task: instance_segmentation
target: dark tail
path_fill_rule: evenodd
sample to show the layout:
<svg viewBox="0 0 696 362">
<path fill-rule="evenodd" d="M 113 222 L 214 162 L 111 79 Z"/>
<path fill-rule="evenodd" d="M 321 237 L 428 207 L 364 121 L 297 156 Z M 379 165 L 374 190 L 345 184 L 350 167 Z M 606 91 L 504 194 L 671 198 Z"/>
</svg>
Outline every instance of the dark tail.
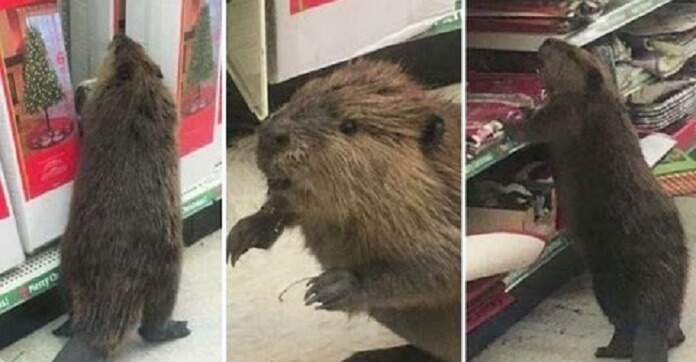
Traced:
<svg viewBox="0 0 696 362">
<path fill-rule="evenodd" d="M 83 340 L 75 338 L 71 338 L 64 346 L 52 362 L 101 362 L 106 361 L 106 354 L 93 347 Z"/>
</svg>

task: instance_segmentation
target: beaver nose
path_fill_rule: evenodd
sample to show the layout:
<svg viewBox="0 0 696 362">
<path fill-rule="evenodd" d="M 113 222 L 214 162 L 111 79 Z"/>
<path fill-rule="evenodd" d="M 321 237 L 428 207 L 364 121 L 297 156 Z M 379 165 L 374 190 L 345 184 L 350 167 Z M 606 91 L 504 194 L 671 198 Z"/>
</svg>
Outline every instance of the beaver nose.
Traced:
<svg viewBox="0 0 696 362">
<path fill-rule="evenodd" d="M 270 147 L 276 149 L 286 146 L 290 140 L 288 127 L 275 121 L 270 121 L 261 128 L 260 137 L 262 141 L 265 146 Z"/>
</svg>

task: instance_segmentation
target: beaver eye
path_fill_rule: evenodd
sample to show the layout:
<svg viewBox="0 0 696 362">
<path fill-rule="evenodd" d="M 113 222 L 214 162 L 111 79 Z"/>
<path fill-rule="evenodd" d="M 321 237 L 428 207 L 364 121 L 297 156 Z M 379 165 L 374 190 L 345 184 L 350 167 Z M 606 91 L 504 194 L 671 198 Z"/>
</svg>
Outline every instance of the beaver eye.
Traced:
<svg viewBox="0 0 696 362">
<path fill-rule="evenodd" d="M 357 131 L 357 126 L 354 121 L 350 120 L 348 120 L 341 123 L 340 128 L 339 126 L 341 132 L 347 135 L 352 135 L 356 133 Z"/>
</svg>

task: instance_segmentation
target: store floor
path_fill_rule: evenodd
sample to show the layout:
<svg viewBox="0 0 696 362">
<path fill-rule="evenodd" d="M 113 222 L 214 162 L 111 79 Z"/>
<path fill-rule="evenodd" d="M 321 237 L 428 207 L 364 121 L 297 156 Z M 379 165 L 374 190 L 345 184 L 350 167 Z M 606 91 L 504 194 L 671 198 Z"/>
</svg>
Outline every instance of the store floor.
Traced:
<svg viewBox="0 0 696 362">
<path fill-rule="evenodd" d="M 184 264 L 180 292 L 174 314 L 174 319 L 188 319 L 192 334 L 184 339 L 157 345 L 147 344 L 135 335 L 108 361 L 119 362 L 184 362 L 188 361 L 205 362 L 219 362 L 223 354 L 223 347 L 221 306 L 222 280 L 220 263 L 221 257 L 221 233 L 218 231 L 187 248 L 184 255 Z M 13 362 L 47 362 L 52 360 L 61 348 L 65 340 L 52 335 L 51 331 L 65 320 L 62 317 L 0 352 L 0 361 Z"/>
<path fill-rule="evenodd" d="M 361 316 L 348 319 L 343 313 L 318 311 L 304 305 L 305 282 L 291 286 L 280 302 L 279 295 L 294 282 L 317 275 L 320 271 L 317 263 L 304 249 L 302 236 L 297 229 L 285 232 L 270 251 L 253 250 L 242 256 L 234 268 L 228 268 L 227 318 L 228 361 L 261 362 L 273 362 L 340 361 L 356 351 L 404 344 L 404 342 L 375 322 Z M 266 190 L 265 180 L 255 166 L 252 137 L 240 141 L 228 153 L 228 182 L 227 186 L 228 228 L 232 227 L 238 220 L 258 210 L 264 201 Z"/>
<path fill-rule="evenodd" d="M 589 276 L 585 274 L 577 278 L 539 305 L 535 310 L 501 336 L 477 357 L 473 362 L 517 362 L 521 361 L 550 362 L 589 362 L 600 361 L 593 356 L 596 347 L 607 345 L 613 331 L 609 323 L 600 311 L 592 293 Z M 696 353 L 696 252 L 696 198 L 678 198 L 677 202 L 689 236 L 689 246 L 692 257 L 690 277 L 681 326 L 686 336 L 686 341 L 680 346 L 670 352 L 670 362 L 692 362 Z"/>
</svg>

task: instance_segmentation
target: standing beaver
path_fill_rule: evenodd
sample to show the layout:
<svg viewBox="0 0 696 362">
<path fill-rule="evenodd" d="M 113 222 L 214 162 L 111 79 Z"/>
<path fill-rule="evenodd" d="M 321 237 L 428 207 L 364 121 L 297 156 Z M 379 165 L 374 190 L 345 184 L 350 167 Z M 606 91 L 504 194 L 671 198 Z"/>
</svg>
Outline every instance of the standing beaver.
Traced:
<svg viewBox="0 0 696 362">
<path fill-rule="evenodd" d="M 557 40 L 547 40 L 540 49 L 541 76 L 549 95 L 548 103 L 529 114 L 528 121 L 512 123 L 509 131 L 518 140 L 549 143 L 554 176 L 557 183 L 560 207 L 567 220 L 568 231 L 582 242 L 593 281 L 593 286 L 599 305 L 616 329 L 609 346 L 597 349 L 596 357 L 625 358 L 633 357 L 632 361 L 659 362 L 668 360 L 668 346 L 676 346 L 684 340 L 679 323 L 685 288 L 688 259 L 683 230 L 675 204 L 659 185 L 643 158 L 638 140 L 616 86 L 605 66 L 587 51 Z"/>
<path fill-rule="evenodd" d="M 233 263 L 250 247 L 269 248 L 286 226 L 300 225 L 308 247 L 325 271 L 311 280 L 305 297 L 306 305 L 318 303 L 318 309 L 344 311 L 350 313 L 366 312 L 420 349 L 447 361 L 460 361 L 461 271 L 460 242 L 460 185 L 461 179 L 459 107 L 432 97 L 397 66 L 388 63 L 359 60 L 325 77 L 312 80 L 297 91 L 290 100 L 260 128 L 257 160 L 269 183 L 268 200 L 259 212 L 240 221 L 228 236 L 228 252 Z M 418 353 L 428 360 L 433 358 L 411 347 L 378 351 L 380 361 L 407 361 L 405 354 Z M 366 355 L 357 353 L 352 360 L 365 360 Z"/>
<path fill-rule="evenodd" d="M 83 135 L 78 175 L 75 183 L 68 226 L 61 243 L 61 272 L 71 312 L 69 324 L 59 328 L 58 333 L 68 333 L 73 336 L 54 361 L 101 361 L 117 347 L 142 318 L 139 334 L 147 341 L 158 342 L 184 337 L 190 333 L 186 322 L 170 320 L 177 296 L 183 248 L 177 148 L 176 141 L 177 115 L 172 97 L 163 84 L 160 69 L 146 54 L 141 46 L 125 36 L 117 34 L 109 46 L 109 53 L 100 70 L 94 93 L 83 108 Z"/>
</svg>

